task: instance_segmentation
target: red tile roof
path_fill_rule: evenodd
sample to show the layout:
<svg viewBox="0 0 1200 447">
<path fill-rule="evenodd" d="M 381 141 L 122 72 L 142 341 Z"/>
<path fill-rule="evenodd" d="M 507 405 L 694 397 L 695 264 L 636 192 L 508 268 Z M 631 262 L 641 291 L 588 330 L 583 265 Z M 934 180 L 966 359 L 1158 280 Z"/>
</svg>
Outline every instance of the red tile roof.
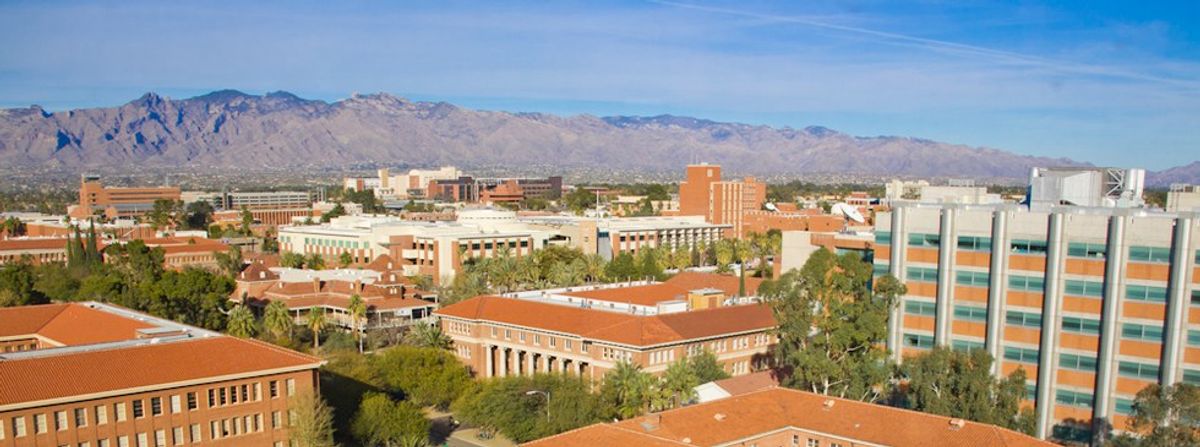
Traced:
<svg viewBox="0 0 1200 447">
<path fill-rule="evenodd" d="M 479 296 L 434 311 L 437 315 L 480 321 L 490 321 L 571 334 L 586 338 L 634 346 L 648 346 L 665 343 L 773 328 L 777 325 L 770 309 L 761 303 L 651 316 L 645 316 L 510 298 L 491 296 Z"/>
<path fill-rule="evenodd" d="M 138 388 L 160 386 L 185 382 L 204 382 L 217 377 L 266 373 L 273 371 L 318 368 L 320 359 L 257 341 L 224 336 L 214 336 L 208 338 L 117 348 L 25 358 L 0 360 L 0 412 L 12 407 L 31 406 L 38 402 L 100 394 Z"/>
<path fill-rule="evenodd" d="M 767 370 L 716 381 L 713 383 L 727 392 L 731 396 L 736 396 L 773 387 L 778 387 L 780 383 L 779 379 L 774 371 Z"/>
<path fill-rule="evenodd" d="M 986 424 L 966 422 L 959 426 L 951 423 L 951 418 L 782 388 L 772 388 L 739 396 L 658 413 L 656 426 L 648 430 L 646 417 L 640 417 L 610 424 L 598 424 L 524 444 L 533 447 L 592 445 L 652 446 L 676 445 L 711 446 L 750 439 L 779 430 L 793 428 L 870 443 L 900 447 L 917 446 L 957 446 L 980 447 L 1003 446 L 1049 446 L 1053 444 L 1013 431 Z"/>
<path fill-rule="evenodd" d="M 0 336 L 38 335 L 68 346 L 127 340 L 138 338 L 137 330 L 153 328 L 153 325 L 91 308 L 81 304 L 52 304 L 47 305 L 6 308 L 0 309 L 0 321 L 5 322 L 0 327 Z"/>
<path fill-rule="evenodd" d="M 33 239 L 0 239 L 0 251 L 48 250 L 66 250 L 67 238 L 35 238 Z"/>
<path fill-rule="evenodd" d="M 676 274 L 664 282 L 687 290 L 694 290 L 706 288 L 720 289 L 728 296 L 736 296 L 739 288 L 740 279 L 736 276 L 711 273 L 686 271 Z M 756 295 L 758 288 L 764 280 L 747 276 L 745 280 L 747 297 Z"/>
</svg>

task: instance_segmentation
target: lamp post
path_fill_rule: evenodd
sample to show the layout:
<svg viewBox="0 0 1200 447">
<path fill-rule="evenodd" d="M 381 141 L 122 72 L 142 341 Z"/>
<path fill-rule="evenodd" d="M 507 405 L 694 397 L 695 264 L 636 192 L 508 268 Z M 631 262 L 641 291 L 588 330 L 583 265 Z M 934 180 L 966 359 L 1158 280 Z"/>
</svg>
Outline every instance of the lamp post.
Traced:
<svg viewBox="0 0 1200 447">
<path fill-rule="evenodd" d="M 524 393 L 530 396 L 540 394 L 545 396 L 547 401 L 546 406 L 547 421 L 551 420 L 550 419 L 550 407 L 551 395 L 549 391 L 535 390 L 531 390 Z"/>
</svg>

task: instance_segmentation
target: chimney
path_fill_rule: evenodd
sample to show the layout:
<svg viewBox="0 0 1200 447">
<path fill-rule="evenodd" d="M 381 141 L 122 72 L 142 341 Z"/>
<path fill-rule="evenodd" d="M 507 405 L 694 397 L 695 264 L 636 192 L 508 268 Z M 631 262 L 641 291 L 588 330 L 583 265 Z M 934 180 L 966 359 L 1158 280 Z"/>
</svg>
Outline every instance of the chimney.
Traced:
<svg viewBox="0 0 1200 447">
<path fill-rule="evenodd" d="M 265 279 L 265 271 L 260 271 L 259 274 L 259 278 L 261 279 Z"/>
</svg>

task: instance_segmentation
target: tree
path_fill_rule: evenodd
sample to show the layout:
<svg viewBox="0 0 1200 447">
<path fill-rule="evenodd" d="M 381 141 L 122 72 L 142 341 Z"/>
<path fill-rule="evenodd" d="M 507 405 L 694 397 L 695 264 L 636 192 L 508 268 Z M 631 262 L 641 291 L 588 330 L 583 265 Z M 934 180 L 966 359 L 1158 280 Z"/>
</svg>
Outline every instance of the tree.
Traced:
<svg viewBox="0 0 1200 447">
<path fill-rule="evenodd" d="M 301 268 L 305 262 L 305 257 L 300 254 L 292 252 L 283 252 L 280 257 L 280 262 L 281 266 L 289 268 Z"/>
<path fill-rule="evenodd" d="M 684 359 L 675 362 L 668 366 L 661 379 L 661 387 L 670 400 L 669 407 L 678 407 L 692 400 L 696 397 L 695 387 L 703 383 L 697 375 L 694 369 L 690 366 L 688 361 Z"/>
<path fill-rule="evenodd" d="M 728 239 L 723 239 L 716 242 L 713 247 L 714 256 L 717 264 L 717 273 L 725 273 L 730 271 L 730 264 L 734 261 L 735 255 L 732 246 Z"/>
<path fill-rule="evenodd" d="M 710 351 L 704 349 L 704 351 L 687 359 L 688 367 L 701 383 L 706 383 L 726 379 L 731 377 L 719 362 L 716 355 Z"/>
<path fill-rule="evenodd" d="M 156 199 L 153 203 L 151 210 L 147 211 L 145 217 L 150 225 L 155 230 L 171 228 L 177 225 L 178 221 L 178 217 L 183 211 L 183 206 L 181 201 L 169 199 Z"/>
<path fill-rule="evenodd" d="M 584 272 L 585 280 L 590 283 L 593 283 L 603 281 L 605 278 L 606 267 L 608 263 L 600 254 L 593 253 L 584 257 L 583 259 L 585 267 Z"/>
<path fill-rule="evenodd" d="M 325 260 L 320 254 L 316 253 L 312 253 L 305 257 L 303 263 L 305 268 L 315 270 L 322 270 L 325 266 Z"/>
<path fill-rule="evenodd" d="M 214 211 L 212 204 L 207 201 L 202 200 L 193 202 L 187 204 L 184 218 L 185 228 L 192 230 L 196 230 L 207 229 L 212 222 L 212 215 Z"/>
<path fill-rule="evenodd" d="M 240 231 L 241 235 L 246 236 L 253 236 L 252 227 L 254 222 L 254 218 L 252 213 L 247 207 L 243 206 L 241 210 L 241 224 Z"/>
<path fill-rule="evenodd" d="M 21 220 L 16 217 L 7 217 L 0 226 L 0 231 L 2 231 L 10 237 L 16 237 L 23 236 L 26 232 L 26 225 Z"/>
<path fill-rule="evenodd" d="M 1180 383 L 1165 387 L 1158 384 L 1150 384 L 1137 393 L 1133 405 L 1133 412 L 1128 422 L 1128 429 L 1142 434 L 1140 439 L 1125 435 L 1116 438 L 1114 444 L 1141 447 L 1159 447 L 1193 445 L 1200 445 L 1200 433 L 1196 429 L 1200 424 L 1200 387 Z"/>
<path fill-rule="evenodd" d="M 329 212 L 323 213 L 320 219 L 321 223 L 328 223 L 334 218 L 340 217 L 346 214 L 345 208 L 343 207 L 342 203 L 338 202 Z"/>
<path fill-rule="evenodd" d="M 229 276 L 234 277 L 242 270 L 244 263 L 243 255 L 239 246 L 232 246 L 226 253 L 214 253 L 219 270 Z"/>
<path fill-rule="evenodd" d="M 602 403 L 597 395 L 589 391 L 590 383 L 585 379 L 567 374 L 537 374 L 533 376 L 512 376 L 480 382 L 454 402 L 453 409 L 456 417 L 471 425 L 498 430 L 514 441 L 521 442 L 542 438 L 598 422 L 605 416 Z"/>
<path fill-rule="evenodd" d="M 670 257 L 671 267 L 679 271 L 682 271 L 691 265 L 691 253 L 683 247 L 679 247 L 670 252 Z"/>
<path fill-rule="evenodd" d="M 289 399 L 289 437 L 299 447 L 331 447 L 335 446 L 333 439 L 334 432 L 332 411 L 322 398 L 318 396 L 313 392 L 302 392 Z"/>
<path fill-rule="evenodd" d="M 906 386 L 901 387 L 904 404 L 914 410 L 986 423 L 1031 433 L 1034 420 L 1032 412 L 1021 413 L 1020 403 L 1026 392 L 1025 387 L 1026 376 L 1024 370 L 1019 368 L 1006 378 L 996 379 L 990 371 L 993 360 L 985 350 L 975 349 L 966 352 L 937 347 L 927 353 L 906 359 L 898 369 Z"/>
<path fill-rule="evenodd" d="M 23 261 L 0 266 L 0 290 L 10 291 L 11 295 L 5 298 L 7 306 L 19 306 L 48 303 L 49 299 L 34 286 L 37 279 L 34 267 L 28 262 Z"/>
<path fill-rule="evenodd" d="M 640 275 L 640 269 L 635 263 L 633 256 L 626 252 L 622 252 L 615 256 L 612 261 L 607 264 L 604 276 L 610 280 L 619 281 L 627 281 Z"/>
<path fill-rule="evenodd" d="M 312 333 L 314 346 L 314 352 L 320 349 L 320 337 L 321 333 L 325 328 L 328 323 L 325 314 L 324 307 L 311 307 L 309 311 L 306 324 Z"/>
<path fill-rule="evenodd" d="M 239 304 L 230 311 L 227 328 L 228 333 L 240 338 L 249 338 L 254 336 L 257 331 L 257 323 L 252 311 L 244 305 Z"/>
<path fill-rule="evenodd" d="M 363 333 L 365 330 L 365 318 L 367 310 L 367 306 L 360 295 L 356 293 L 351 296 L 347 309 L 353 322 L 353 329 L 356 341 L 358 342 L 358 347 L 359 353 L 363 353 Z"/>
<path fill-rule="evenodd" d="M 634 417 L 649 410 L 654 389 L 654 377 L 642 370 L 641 366 L 626 361 L 622 361 L 604 376 L 601 387 L 601 398 L 610 408 L 613 415 L 622 419 Z"/>
<path fill-rule="evenodd" d="M 445 350 L 407 346 L 397 346 L 384 351 L 374 357 L 376 370 L 387 388 L 392 391 L 404 393 L 410 401 L 419 406 L 430 405 L 445 409 L 466 390 L 472 381 L 467 368 L 451 353 Z"/>
<path fill-rule="evenodd" d="M 746 296 L 745 281 L 747 266 L 747 261 L 751 258 L 752 250 L 750 242 L 744 239 L 730 239 L 731 251 L 734 258 L 739 264 L 739 282 L 738 297 Z"/>
<path fill-rule="evenodd" d="M 452 345 L 452 340 L 442 332 L 440 326 L 436 324 L 428 324 L 421 323 L 411 326 L 404 338 L 404 343 L 416 347 L 440 349 L 449 349 Z"/>
<path fill-rule="evenodd" d="M 349 267 L 354 261 L 354 259 L 350 252 L 345 251 L 339 254 L 339 261 L 340 267 L 345 268 Z"/>
<path fill-rule="evenodd" d="M 264 324 L 266 332 L 272 335 L 276 340 L 285 339 L 290 339 L 294 322 L 285 304 L 281 301 L 271 301 L 266 307 L 264 311 Z"/>
<path fill-rule="evenodd" d="M 772 354 L 775 360 L 787 373 L 782 385 L 817 393 L 874 402 L 884 394 L 884 384 L 889 377 L 883 340 L 886 336 L 888 314 L 897 297 L 905 292 L 904 287 L 892 278 L 884 277 L 877 281 L 873 293 L 867 286 L 872 274 L 870 264 L 863 263 L 857 255 L 849 254 L 838 257 L 824 248 L 813 253 L 802 269 L 789 271 L 777 280 L 765 282 L 760 291 L 770 305 L 779 325 L 776 332 L 780 338 Z"/>
<path fill-rule="evenodd" d="M 363 445 L 374 446 L 381 445 L 390 447 L 403 445 L 406 440 L 413 438 L 424 440 L 428 437 L 430 422 L 424 417 L 419 408 L 406 401 L 397 401 L 382 393 L 366 393 L 351 424 L 351 432 Z"/>
</svg>

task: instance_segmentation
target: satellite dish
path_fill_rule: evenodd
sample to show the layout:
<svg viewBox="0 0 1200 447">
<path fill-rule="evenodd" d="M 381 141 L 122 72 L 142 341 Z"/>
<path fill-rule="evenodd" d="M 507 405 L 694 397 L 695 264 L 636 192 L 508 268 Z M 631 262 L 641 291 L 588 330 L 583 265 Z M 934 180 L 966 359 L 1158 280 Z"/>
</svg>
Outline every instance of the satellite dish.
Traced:
<svg viewBox="0 0 1200 447">
<path fill-rule="evenodd" d="M 767 202 L 764 206 L 767 210 L 774 212 L 778 212 L 778 209 L 774 203 Z"/>
<path fill-rule="evenodd" d="M 850 220 L 860 223 L 865 223 L 865 219 L 859 211 L 854 207 L 846 203 L 842 202 L 832 206 L 830 212 L 833 215 L 843 216 Z"/>
</svg>

